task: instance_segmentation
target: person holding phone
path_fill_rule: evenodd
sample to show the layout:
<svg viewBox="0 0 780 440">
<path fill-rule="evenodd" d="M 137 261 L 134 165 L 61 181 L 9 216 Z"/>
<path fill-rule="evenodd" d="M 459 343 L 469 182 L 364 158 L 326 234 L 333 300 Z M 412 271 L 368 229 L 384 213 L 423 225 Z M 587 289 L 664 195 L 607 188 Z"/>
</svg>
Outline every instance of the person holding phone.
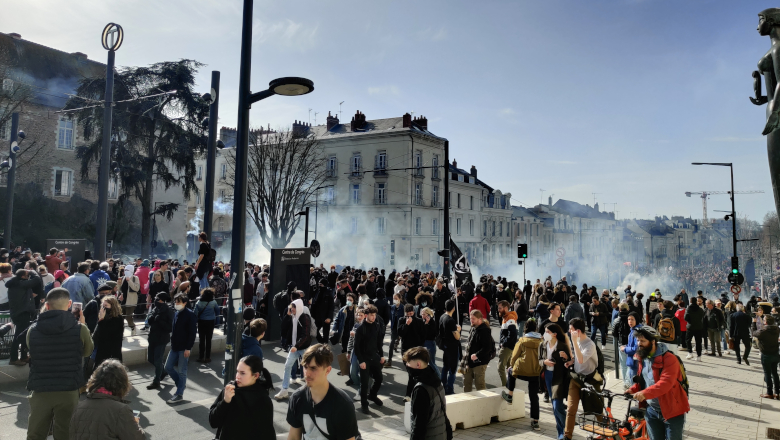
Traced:
<svg viewBox="0 0 780 440">
<path fill-rule="evenodd" d="M 146 438 L 143 430 L 140 426 L 140 413 L 132 410 L 124 401 L 130 390 L 131 386 L 125 366 L 117 359 L 108 359 L 97 367 L 87 383 L 87 398 L 79 402 L 70 421 L 69 432 L 69 439 L 74 440 L 109 439 L 140 440 Z"/>
<path fill-rule="evenodd" d="M 116 297 L 109 295 L 102 299 L 101 307 L 98 313 L 98 322 L 92 337 L 96 347 L 94 359 L 96 368 L 106 359 L 113 358 L 122 361 L 122 343 L 124 339 L 124 324 L 120 306 Z"/>
<path fill-rule="evenodd" d="M 273 404 L 269 395 L 269 390 L 272 386 L 272 379 L 268 370 L 264 368 L 262 359 L 253 355 L 249 355 L 242 358 L 237 364 L 235 381 L 229 382 L 209 410 L 209 423 L 212 428 L 217 428 L 216 438 L 220 440 L 257 438 L 272 439 L 276 437 L 273 421 Z"/>
</svg>

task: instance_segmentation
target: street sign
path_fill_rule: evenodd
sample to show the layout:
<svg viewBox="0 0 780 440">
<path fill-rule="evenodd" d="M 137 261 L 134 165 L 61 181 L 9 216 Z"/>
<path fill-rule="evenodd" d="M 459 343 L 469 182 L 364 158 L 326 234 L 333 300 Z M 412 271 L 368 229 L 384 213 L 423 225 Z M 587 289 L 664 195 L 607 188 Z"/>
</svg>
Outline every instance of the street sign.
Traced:
<svg viewBox="0 0 780 440">
<path fill-rule="evenodd" d="M 556 250 L 556 255 L 560 258 L 564 257 L 565 255 L 565 249 L 562 247 L 561 247 Z"/>
<path fill-rule="evenodd" d="M 739 294 L 740 293 L 742 289 L 740 285 L 732 285 L 730 289 L 731 292 L 737 294 Z"/>
<path fill-rule="evenodd" d="M 562 258 L 558 258 L 556 261 L 556 265 L 560 268 L 564 267 L 565 265 L 565 260 Z"/>
<path fill-rule="evenodd" d="M 101 41 L 104 49 L 111 51 L 115 51 L 119 49 L 123 41 L 123 30 L 121 26 L 117 24 L 113 23 L 109 23 L 104 29 L 102 33 Z"/>
</svg>

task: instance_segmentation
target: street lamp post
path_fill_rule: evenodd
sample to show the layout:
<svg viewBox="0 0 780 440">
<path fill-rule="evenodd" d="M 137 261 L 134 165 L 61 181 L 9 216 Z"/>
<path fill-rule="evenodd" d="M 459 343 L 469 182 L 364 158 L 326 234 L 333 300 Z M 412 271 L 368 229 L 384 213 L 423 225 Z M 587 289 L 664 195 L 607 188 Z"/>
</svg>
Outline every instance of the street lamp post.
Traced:
<svg viewBox="0 0 780 440">
<path fill-rule="evenodd" d="M 270 82 L 267 90 L 255 93 L 250 93 L 252 38 L 253 10 L 253 0 L 243 0 L 242 37 L 240 59 L 240 70 L 235 161 L 234 195 L 231 254 L 231 281 L 230 299 L 228 303 L 228 331 L 226 347 L 226 372 L 224 381 L 226 385 L 235 378 L 237 357 L 241 352 L 241 334 L 237 331 L 242 319 L 240 311 L 243 288 L 243 269 L 245 257 L 246 204 L 247 192 L 249 116 L 251 104 L 274 95 L 295 96 L 310 93 L 314 88 L 312 81 L 304 78 L 290 77 L 277 79 Z"/>
<path fill-rule="evenodd" d="M 4 235 L 4 247 L 11 250 L 11 240 L 13 217 L 14 191 L 15 187 L 16 156 L 20 150 L 17 139 L 25 139 L 25 133 L 18 130 L 19 120 L 19 112 L 14 112 L 11 118 L 11 133 L 9 149 L 9 158 L 0 164 L 0 168 L 8 168 L 6 190 L 6 213 Z"/>
<path fill-rule="evenodd" d="M 217 129 L 218 119 L 220 71 L 212 71 L 211 84 L 210 92 L 202 97 L 209 102 L 208 133 L 206 168 L 205 196 L 204 215 L 204 231 L 208 235 L 209 240 L 213 240 L 212 234 L 213 226 L 213 214 L 216 156 L 218 127 Z"/>
<path fill-rule="evenodd" d="M 315 227 L 314 236 L 315 240 L 317 239 L 318 213 L 318 190 L 321 189 L 329 187 L 334 187 L 334 185 L 324 185 L 326 186 L 321 186 L 315 189 L 316 193 L 315 202 Z"/>
<path fill-rule="evenodd" d="M 731 191 L 730 196 L 732 208 L 731 212 L 732 228 L 733 257 L 737 258 L 737 248 L 736 225 L 735 198 L 734 190 L 733 163 L 701 163 L 695 162 L 691 165 L 699 165 L 722 166 L 727 166 L 730 168 L 731 186 Z"/>
<path fill-rule="evenodd" d="M 102 45 L 108 52 L 108 58 L 106 66 L 106 83 L 104 101 L 103 130 L 98 182 L 98 204 L 97 209 L 96 232 L 94 243 L 95 257 L 102 261 L 106 258 L 106 247 L 108 204 L 108 195 L 109 175 L 111 160 L 111 144 L 114 76 L 115 54 L 123 42 L 123 29 L 119 24 L 109 23 L 102 32 Z"/>
</svg>

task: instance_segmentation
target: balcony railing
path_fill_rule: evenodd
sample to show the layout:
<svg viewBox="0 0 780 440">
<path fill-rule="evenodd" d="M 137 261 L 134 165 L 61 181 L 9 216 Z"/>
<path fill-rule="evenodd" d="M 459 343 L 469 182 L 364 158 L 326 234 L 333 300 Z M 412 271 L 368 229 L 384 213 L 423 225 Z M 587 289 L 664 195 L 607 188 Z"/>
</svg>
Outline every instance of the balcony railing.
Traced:
<svg viewBox="0 0 780 440">
<path fill-rule="evenodd" d="M 441 208 L 442 204 L 441 200 L 432 200 L 430 206 L 434 208 Z"/>
<path fill-rule="evenodd" d="M 354 196 L 350 198 L 350 203 L 354 205 L 360 205 L 361 203 L 361 199 L 358 195 L 358 197 L 354 197 Z"/>
<path fill-rule="evenodd" d="M 380 168 L 375 168 L 373 171 L 374 176 L 387 176 L 387 174 L 386 167 L 382 167 Z"/>
<path fill-rule="evenodd" d="M 387 203 L 387 197 L 385 196 L 381 196 L 377 197 L 374 197 L 374 204 L 377 205 L 386 205 Z"/>
<path fill-rule="evenodd" d="M 413 200 L 413 204 L 418 206 L 422 206 L 424 205 L 424 201 L 422 197 L 414 197 Z"/>
<path fill-rule="evenodd" d="M 336 178 L 337 176 L 337 171 L 334 167 L 333 169 L 326 169 L 326 177 L 329 178 Z"/>
<path fill-rule="evenodd" d="M 352 167 L 350 171 L 350 173 L 349 177 L 352 178 L 362 178 L 363 174 L 362 167 Z"/>
<path fill-rule="evenodd" d="M 424 170 L 421 168 L 417 168 L 413 170 L 413 176 L 416 177 L 424 177 Z"/>
</svg>

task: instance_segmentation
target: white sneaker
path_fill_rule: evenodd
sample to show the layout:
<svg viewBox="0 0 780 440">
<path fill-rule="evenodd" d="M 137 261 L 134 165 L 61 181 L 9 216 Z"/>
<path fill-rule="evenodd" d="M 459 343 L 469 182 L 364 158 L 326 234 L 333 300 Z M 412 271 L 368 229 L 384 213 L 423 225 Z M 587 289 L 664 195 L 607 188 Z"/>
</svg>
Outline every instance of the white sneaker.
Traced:
<svg viewBox="0 0 780 440">
<path fill-rule="evenodd" d="M 131 331 L 131 336 L 137 336 L 137 329 L 133 328 Z"/>
<path fill-rule="evenodd" d="M 686 359 L 691 359 L 693 358 L 693 354 L 691 353 L 689 353 L 686 357 Z"/>
<path fill-rule="evenodd" d="M 603 343 L 601 346 L 601 349 L 602 351 L 606 349 L 606 347 Z"/>
<path fill-rule="evenodd" d="M 282 390 L 273 397 L 277 400 L 280 400 L 287 399 L 289 396 L 288 390 L 286 389 L 280 389 Z"/>
<path fill-rule="evenodd" d="M 702 360 L 701 356 L 697 356 L 696 360 L 699 362 L 702 362 Z"/>
<path fill-rule="evenodd" d="M 361 397 L 359 393 L 358 393 L 353 397 L 353 401 L 360 401 L 361 399 Z"/>
</svg>

